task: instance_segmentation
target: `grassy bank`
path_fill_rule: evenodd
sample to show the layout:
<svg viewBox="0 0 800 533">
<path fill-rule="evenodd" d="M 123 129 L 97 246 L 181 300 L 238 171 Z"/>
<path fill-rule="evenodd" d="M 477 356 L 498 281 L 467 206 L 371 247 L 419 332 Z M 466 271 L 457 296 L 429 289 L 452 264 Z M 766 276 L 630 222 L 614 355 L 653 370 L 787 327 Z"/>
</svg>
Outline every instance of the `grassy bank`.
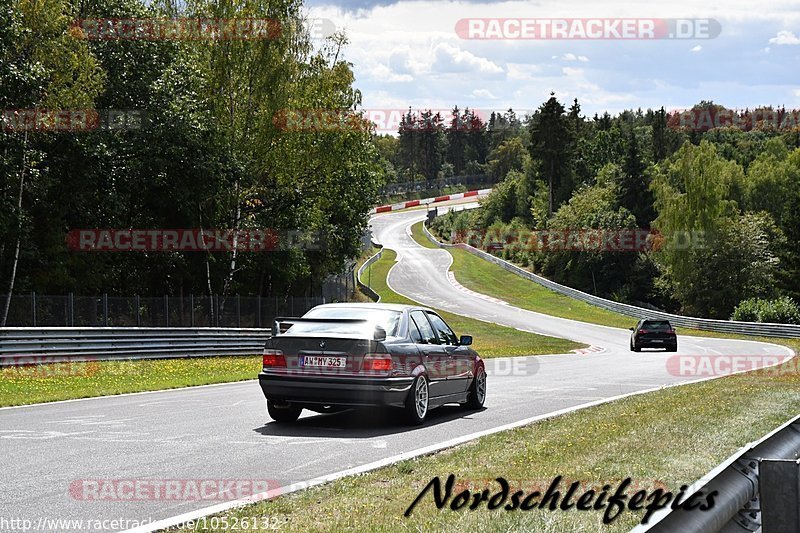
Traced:
<svg viewBox="0 0 800 533">
<path fill-rule="evenodd" d="M 442 316 L 457 334 L 469 334 L 474 336 L 474 348 L 484 357 L 549 354 L 556 353 L 567 353 L 571 350 L 587 346 L 576 342 L 526 332 L 445 312 L 439 311 Z M 381 296 L 381 301 L 387 303 L 415 304 L 415 302 L 396 293 L 389 288 L 386 282 L 389 271 L 396 262 L 396 254 L 393 250 L 385 249 L 381 258 L 371 266 L 371 275 L 367 269 L 360 280 L 365 283 L 369 280 L 372 288 Z"/>
<path fill-rule="evenodd" d="M 261 355 L 243 357 L 199 357 L 195 358 L 123 361 L 96 361 L 81 363 L 48 364 L 12 367 L 0 368 L 0 406 L 21 405 L 70 399 L 175 388 L 255 379 L 261 368 Z"/>
<path fill-rule="evenodd" d="M 446 248 L 453 258 L 452 270 L 458 282 L 470 289 L 503 300 L 516 307 L 553 316 L 614 327 L 627 328 L 635 326 L 637 319 L 597 307 L 562 295 L 510 272 L 497 265 L 459 248 Z M 751 340 L 767 342 L 775 342 L 774 338 L 750 336 L 684 328 L 677 328 L 680 335 Z M 417 243 L 427 248 L 437 248 L 423 232 L 422 222 L 412 225 L 412 236 Z"/>
</svg>

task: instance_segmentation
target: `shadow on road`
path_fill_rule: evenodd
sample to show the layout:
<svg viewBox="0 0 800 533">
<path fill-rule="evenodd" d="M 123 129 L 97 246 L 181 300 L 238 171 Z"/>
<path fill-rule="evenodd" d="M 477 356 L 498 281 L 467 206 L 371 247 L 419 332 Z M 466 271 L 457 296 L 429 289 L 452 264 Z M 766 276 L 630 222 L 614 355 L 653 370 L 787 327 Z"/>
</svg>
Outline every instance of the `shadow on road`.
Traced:
<svg viewBox="0 0 800 533">
<path fill-rule="evenodd" d="M 265 436 L 321 437 L 342 438 L 371 438 L 422 429 L 462 418 L 468 419 L 476 411 L 467 411 L 457 406 L 443 406 L 430 411 L 424 425 L 414 426 L 406 423 L 402 411 L 386 409 L 354 409 L 332 414 L 318 414 L 308 417 L 304 417 L 291 424 L 281 424 L 270 422 L 252 431 Z"/>
</svg>

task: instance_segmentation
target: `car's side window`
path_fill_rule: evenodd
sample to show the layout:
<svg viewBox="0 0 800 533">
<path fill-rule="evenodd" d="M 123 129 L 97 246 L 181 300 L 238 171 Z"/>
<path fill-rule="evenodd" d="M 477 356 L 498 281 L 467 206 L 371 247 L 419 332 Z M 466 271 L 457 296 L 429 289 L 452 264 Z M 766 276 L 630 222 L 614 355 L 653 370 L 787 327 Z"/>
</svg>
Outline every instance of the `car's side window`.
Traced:
<svg viewBox="0 0 800 533">
<path fill-rule="evenodd" d="M 410 314 L 413 321 L 418 327 L 422 337 L 422 343 L 439 344 L 439 339 L 422 311 L 415 311 Z"/>
<path fill-rule="evenodd" d="M 413 343 L 418 344 L 422 342 L 422 336 L 418 328 L 413 319 L 409 316 L 409 335 Z"/>
<path fill-rule="evenodd" d="M 454 333 L 444 321 L 443 319 L 434 313 L 428 312 L 427 315 L 430 320 L 440 339 L 441 343 L 451 345 L 458 345 L 458 339 Z"/>
</svg>

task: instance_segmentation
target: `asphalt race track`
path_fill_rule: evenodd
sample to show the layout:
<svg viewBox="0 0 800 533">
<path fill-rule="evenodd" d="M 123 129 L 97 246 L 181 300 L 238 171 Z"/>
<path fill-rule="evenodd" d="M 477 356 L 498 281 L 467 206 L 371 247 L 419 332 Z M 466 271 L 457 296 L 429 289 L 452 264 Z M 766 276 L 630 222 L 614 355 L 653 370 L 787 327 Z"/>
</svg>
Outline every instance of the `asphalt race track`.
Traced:
<svg viewBox="0 0 800 533">
<path fill-rule="evenodd" d="M 434 307 L 530 331 L 577 340 L 604 349 L 583 355 L 571 354 L 519 359 L 514 367 L 509 359 L 490 361 L 486 410 L 466 414 L 456 406 L 433 410 L 425 426 L 411 429 L 395 423 L 396 417 L 378 412 L 349 412 L 331 415 L 305 414 L 295 426 L 283 427 L 273 424 L 266 413 L 265 402 L 256 381 L 5 409 L 0 409 L 0 437 L 5 466 L 0 491 L 0 516 L 39 523 L 40 516 L 51 519 L 100 519 L 159 520 L 217 504 L 218 500 L 85 501 L 70 494 L 70 485 L 79 480 L 122 480 L 145 479 L 170 480 L 271 480 L 283 487 L 539 415 L 628 393 L 697 378 L 671 375 L 665 361 L 674 354 L 651 351 L 634 354 L 628 350 L 628 331 L 550 317 L 522 310 L 456 288 L 446 276 L 451 257 L 446 251 L 422 248 L 411 240 L 406 228 L 426 215 L 424 211 L 403 211 L 375 217 L 372 222 L 376 240 L 398 252 L 399 263 L 390 272 L 389 283 L 397 292 Z M 758 342 L 679 337 L 679 354 L 784 355 L 790 352 L 783 348 Z"/>
</svg>

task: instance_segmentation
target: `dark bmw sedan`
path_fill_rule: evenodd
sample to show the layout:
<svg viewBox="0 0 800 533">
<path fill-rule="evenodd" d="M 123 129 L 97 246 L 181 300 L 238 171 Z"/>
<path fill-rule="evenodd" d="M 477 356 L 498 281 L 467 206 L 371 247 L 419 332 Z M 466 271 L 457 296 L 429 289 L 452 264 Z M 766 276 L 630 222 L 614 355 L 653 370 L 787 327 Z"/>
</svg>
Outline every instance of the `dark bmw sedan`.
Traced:
<svg viewBox="0 0 800 533">
<path fill-rule="evenodd" d="M 668 320 L 640 320 L 637 324 L 635 328 L 630 328 L 632 331 L 630 342 L 630 349 L 638 353 L 643 348 L 663 348 L 669 352 L 673 352 L 677 351 L 677 336 L 675 331 Z"/>
<path fill-rule="evenodd" d="M 314 308 L 300 318 L 276 318 L 272 338 L 266 343 L 259 381 L 267 402 L 269 415 L 277 422 L 294 422 L 304 409 L 322 413 L 360 406 L 389 406 L 402 409 L 410 423 L 422 425 L 430 409 L 448 403 L 457 403 L 468 409 L 482 409 L 486 395 L 486 373 L 483 361 L 471 347 L 472 336 L 458 337 L 438 314 L 427 308 L 390 304 L 326 304 Z"/>
</svg>

